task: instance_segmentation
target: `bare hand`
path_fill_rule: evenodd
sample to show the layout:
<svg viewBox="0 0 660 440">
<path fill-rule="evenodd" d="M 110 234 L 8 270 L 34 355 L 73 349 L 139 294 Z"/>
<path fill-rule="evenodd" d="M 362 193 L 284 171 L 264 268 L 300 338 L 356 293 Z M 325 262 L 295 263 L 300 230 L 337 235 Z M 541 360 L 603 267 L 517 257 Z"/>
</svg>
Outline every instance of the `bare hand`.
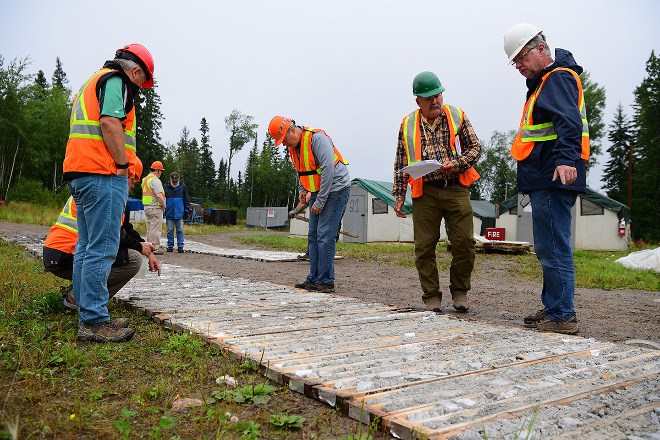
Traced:
<svg viewBox="0 0 660 440">
<path fill-rule="evenodd" d="M 450 160 L 447 160 L 443 162 L 442 167 L 440 170 L 445 173 L 450 174 L 456 170 L 457 168 L 454 163 L 454 162 Z"/>
<path fill-rule="evenodd" d="M 556 167 L 553 176 L 552 181 L 556 181 L 559 176 L 561 183 L 565 185 L 569 185 L 575 182 L 577 178 L 577 171 L 575 167 L 571 167 L 566 165 L 560 165 Z"/>
<path fill-rule="evenodd" d="M 323 210 L 319 208 L 315 205 L 312 205 L 311 210 L 312 213 L 316 215 L 321 214 L 319 213 Z"/>
<path fill-rule="evenodd" d="M 404 204 L 404 200 L 398 200 L 400 201 L 396 201 L 394 206 L 394 210 L 397 216 L 402 218 L 406 218 L 406 214 L 402 212 L 402 208 Z"/>
<path fill-rule="evenodd" d="M 143 255 L 149 257 L 152 253 L 155 248 L 155 247 L 152 243 L 148 242 L 142 242 L 141 245 L 142 248 L 141 253 Z"/>
<path fill-rule="evenodd" d="M 149 270 L 152 272 L 157 272 L 158 276 L 162 275 L 161 274 L 161 266 L 159 262 L 156 258 L 154 254 L 150 254 L 149 257 Z"/>
</svg>

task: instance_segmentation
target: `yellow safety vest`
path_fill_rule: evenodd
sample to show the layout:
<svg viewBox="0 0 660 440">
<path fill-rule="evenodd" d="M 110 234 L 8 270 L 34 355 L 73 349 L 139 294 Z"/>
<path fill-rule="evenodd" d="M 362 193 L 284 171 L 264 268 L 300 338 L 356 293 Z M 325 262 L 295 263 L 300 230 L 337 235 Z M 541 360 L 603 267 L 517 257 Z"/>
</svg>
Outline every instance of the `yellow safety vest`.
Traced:
<svg viewBox="0 0 660 440">
<path fill-rule="evenodd" d="M 320 188 L 320 184 L 321 180 L 320 175 L 322 170 L 317 164 L 312 149 L 312 137 L 314 133 L 321 132 L 330 138 L 323 130 L 317 128 L 303 127 L 300 145 L 300 155 L 295 147 L 290 147 L 289 152 L 291 160 L 298 173 L 301 184 L 308 192 L 318 192 Z M 334 154 L 334 165 L 341 161 L 345 165 L 349 164 L 333 144 Z"/>
</svg>

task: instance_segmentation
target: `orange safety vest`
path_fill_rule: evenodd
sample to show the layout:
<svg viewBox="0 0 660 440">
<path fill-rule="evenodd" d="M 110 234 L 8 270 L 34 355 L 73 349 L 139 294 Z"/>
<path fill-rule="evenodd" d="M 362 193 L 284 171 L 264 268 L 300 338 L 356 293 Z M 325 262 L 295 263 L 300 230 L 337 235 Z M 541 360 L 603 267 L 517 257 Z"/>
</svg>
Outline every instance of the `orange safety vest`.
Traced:
<svg viewBox="0 0 660 440">
<path fill-rule="evenodd" d="M 300 145 L 300 155 L 295 147 L 290 147 L 289 152 L 291 160 L 295 168 L 298 172 L 299 178 L 302 185 L 308 192 L 318 192 L 320 188 L 322 169 L 318 167 L 312 149 L 312 137 L 314 133 L 320 132 L 331 138 L 322 130 L 317 128 L 303 127 L 302 135 Z M 334 155 L 334 166 L 340 161 L 347 166 L 349 162 L 344 159 L 333 143 Z"/>
<path fill-rule="evenodd" d="M 158 205 L 162 206 L 160 199 L 156 198 L 156 194 L 155 193 L 150 186 L 150 184 L 153 180 L 158 178 L 155 175 L 150 173 L 143 180 L 141 185 L 143 194 L 142 198 L 142 202 L 145 207 L 153 203 L 155 197 Z"/>
<path fill-rule="evenodd" d="M 115 163 L 104 141 L 100 121 L 100 106 L 96 89 L 98 81 L 103 77 L 118 71 L 108 68 L 102 68 L 93 75 L 81 88 L 74 99 L 70 120 L 70 133 L 66 148 L 66 152 L 63 167 L 63 172 L 80 172 L 106 175 L 117 174 Z M 133 107 L 122 122 L 124 133 L 124 143 L 129 160 L 136 155 L 136 132 L 135 107 Z"/>
<path fill-rule="evenodd" d="M 421 114 L 419 108 L 403 118 L 402 125 L 404 148 L 406 152 L 409 165 L 416 162 L 420 161 L 422 157 L 421 138 Z M 462 125 L 464 118 L 464 112 L 459 108 L 444 104 L 443 110 L 448 120 L 449 131 L 450 135 L 450 146 L 453 156 L 457 157 L 461 155 L 460 146 L 460 142 L 456 145 L 456 137 Z M 466 187 L 478 180 L 480 176 L 473 166 L 458 175 L 459 184 Z M 419 198 L 423 193 L 423 177 L 416 179 L 410 177 L 408 182 L 411 186 L 411 198 Z"/>
<path fill-rule="evenodd" d="M 549 75 L 556 71 L 562 70 L 571 73 L 576 80 L 579 94 L 578 105 L 582 121 L 581 159 L 588 161 L 590 154 L 590 144 L 589 131 L 582 85 L 578 74 L 572 70 L 564 67 L 559 67 L 545 74 L 542 78 L 540 83 L 528 99 L 524 107 L 520 125 L 520 130 L 515 138 L 510 150 L 512 157 L 518 161 L 522 161 L 528 157 L 534 147 L 536 142 L 540 142 L 557 139 L 557 135 L 552 122 L 543 123 L 534 125 L 532 115 L 534 106 L 544 84 Z"/>
<path fill-rule="evenodd" d="M 44 242 L 44 246 L 49 248 L 58 250 L 65 253 L 74 254 L 76 244 L 78 239 L 77 216 L 77 210 L 75 202 L 72 196 L 70 196 L 64 206 L 56 221 L 50 230 L 49 234 Z M 122 213 L 122 225 L 125 218 L 125 213 Z"/>
<path fill-rule="evenodd" d="M 78 239 L 78 234 L 76 212 L 76 206 L 73 198 L 71 195 L 67 201 L 53 226 L 51 228 L 49 234 L 44 242 L 44 246 L 49 248 L 58 250 L 65 253 L 74 254 L 76 243 Z"/>
</svg>

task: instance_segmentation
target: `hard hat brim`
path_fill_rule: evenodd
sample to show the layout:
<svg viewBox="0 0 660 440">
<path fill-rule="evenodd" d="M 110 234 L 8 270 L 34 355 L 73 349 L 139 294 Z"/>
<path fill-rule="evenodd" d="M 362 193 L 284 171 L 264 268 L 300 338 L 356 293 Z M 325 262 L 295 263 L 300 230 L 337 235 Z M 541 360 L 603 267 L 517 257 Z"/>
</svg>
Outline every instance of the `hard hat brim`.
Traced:
<svg viewBox="0 0 660 440">
<path fill-rule="evenodd" d="M 275 146 L 279 146 L 283 143 L 285 135 L 290 127 L 291 123 L 291 119 L 287 119 L 283 127 L 282 128 L 280 136 L 278 139 L 275 139 Z"/>
<path fill-rule="evenodd" d="M 425 97 L 423 98 L 434 96 L 438 94 L 443 93 L 446 89 L 442 86 L 430 90 L 416 95 L 414 96 Z"/>
</svg>

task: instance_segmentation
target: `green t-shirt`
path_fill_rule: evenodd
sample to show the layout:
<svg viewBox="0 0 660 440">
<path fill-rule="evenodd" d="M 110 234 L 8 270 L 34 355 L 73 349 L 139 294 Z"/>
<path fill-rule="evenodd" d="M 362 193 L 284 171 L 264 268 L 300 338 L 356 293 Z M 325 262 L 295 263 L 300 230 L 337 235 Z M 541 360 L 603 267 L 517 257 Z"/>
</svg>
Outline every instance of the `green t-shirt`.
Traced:
<svg viewBox="0 0 660 440">
<path fill-rule="evenodd" d="M 105 83 L 100 93 L 100 98 L 101 116 L 111 116 L 123 120 L 127 117 L 126 116 L 124 104 L 125 100 L 125 88 L 122 79 L 116 75 L 109 78 Z"/>
</svg>

